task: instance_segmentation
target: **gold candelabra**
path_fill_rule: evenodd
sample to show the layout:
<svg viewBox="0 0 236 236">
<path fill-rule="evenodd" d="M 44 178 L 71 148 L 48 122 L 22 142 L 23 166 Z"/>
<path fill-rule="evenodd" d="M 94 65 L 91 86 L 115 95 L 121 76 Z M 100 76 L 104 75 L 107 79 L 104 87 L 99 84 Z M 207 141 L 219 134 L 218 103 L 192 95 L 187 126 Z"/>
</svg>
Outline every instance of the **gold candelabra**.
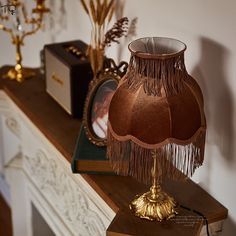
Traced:
<svg viewBox="0 0 236 236">
<path fill-rule="evenodd" d="M 13 27 L 9 27 L 2 24 L 4 23 L 0 23 L 0 29 L 10 34 L 12 41 L 16 48 L 16 65 L 7 72 L 3 77 L 20 82 L 22 82 L 26 79 L 33 76 L 34 74 L 33 70 L 27 69 L 22 67 L 22 59 L 21 46 L 23 46 L 25 37 L 35 34 L 41 27 L 43 21 L 43 17 L 45 13 L 49 12 L 49 9 L 45 7 L 45 0 L 36 0 L 36 5 L 31 12 L 32 16 L 28 17 L 26 6 L 22 0 L 10 0 L 6 5 L 2 6 L 4 14 L 0 13 L 0 19 L 3 22 L 9 23 L 10 19 L 14 19 Z M 32 28 L 28 30 L 23 29 L 22 22 L 27 27 L 31 26 Z M 11 12 L 11 18 L 7 13 Z"/>
</svg>

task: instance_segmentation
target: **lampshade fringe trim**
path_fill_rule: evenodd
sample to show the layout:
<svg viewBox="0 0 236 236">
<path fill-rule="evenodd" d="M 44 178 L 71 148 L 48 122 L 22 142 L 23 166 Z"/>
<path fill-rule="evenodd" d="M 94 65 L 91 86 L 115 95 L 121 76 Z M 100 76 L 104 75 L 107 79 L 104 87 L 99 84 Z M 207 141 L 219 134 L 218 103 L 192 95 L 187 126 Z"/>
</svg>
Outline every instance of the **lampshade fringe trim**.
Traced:
<svg viewBox="0 0 236 236">
<path fill-rule="evenodd" d="M 126 84 L 129 89 L 135 91 L 141 86 L 143 86 L 145 93 L 149 95 L 157 96 L 161 96 L 162 88 L 165 92 L 167 96 L 175 95 L 179 93 L 183 90 L 184 86 L 183 85 L 183 81 L 188 78 L 188 74 L 185 67 L 184 58 L 183 52 L 181 55 L 177 55 L 170 58 L 163 59 L 141 58 L 135 55 L 132 55 L 130 61 L 129 65 L 129 69 L 124 79 L 127 83 Z"/>
<path fill-rule="evenodd" d="M 204 130 L 190 143 L 185 145 L 181 145 L 173 143 L 169 143 L 163 146 L 156 149 L 149 149 L 142 147 L 130 140 L 126 141 L 119 141 L 114 137 L 110 131 L 108 131 L 108 138 L 107 155 L 110 161 L 112 167 L 115 172 L 120 175 L 127 176 L 132 176 L 139 181 L 150 185 L 152 177 L 151 174 L 151 170 L 153 166 L 153 151 L 157 152 L 158 158 L 158 181 L 162 182 L 163 179 L 167 178 L 177 180 L 182 180 L 187 177 L 191 177 L 196 169 L 203 164 L 204 156 L 205 130 Z"/>
</svg>

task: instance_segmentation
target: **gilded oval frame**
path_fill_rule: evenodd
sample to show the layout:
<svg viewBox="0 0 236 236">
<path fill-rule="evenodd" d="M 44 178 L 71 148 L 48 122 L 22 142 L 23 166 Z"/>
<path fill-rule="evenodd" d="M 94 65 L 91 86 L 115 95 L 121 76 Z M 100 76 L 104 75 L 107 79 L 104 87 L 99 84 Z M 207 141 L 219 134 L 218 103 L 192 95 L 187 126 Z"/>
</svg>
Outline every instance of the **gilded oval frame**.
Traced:
<svg viewBox="0 0 236 236">
<path fill-rule="evenodd" d="M 92 118 L 94 111 L 92 110 L 95 102 L 94 102 L 98 92 L 99 92 L 104 84 L 109 82 L 110 81 L 117 83 L 116 87 L 114 90 L 116 89 L 120 80 L 126 72 L 127 70 L 128 64 L 125 62 L 120 63 L 119 66 L 113 66 L 115 65 L 114 61 L 110 59 L 109 63 L 109 67 L 105 69 L 96 77 L 90 82 L 89 87 L 88 93 L 85 101 L 83 117 L 83 121 L 82 121 L 85 131 L 85 133 L 89 141 L 95 145 L 102 147 L 102 146 L 106 146 L 107 142 L 107 138 L 105 137 L 99 137 L 98 133 L 96 133 L 96 132 L 93 125 Z"/>
</svg>

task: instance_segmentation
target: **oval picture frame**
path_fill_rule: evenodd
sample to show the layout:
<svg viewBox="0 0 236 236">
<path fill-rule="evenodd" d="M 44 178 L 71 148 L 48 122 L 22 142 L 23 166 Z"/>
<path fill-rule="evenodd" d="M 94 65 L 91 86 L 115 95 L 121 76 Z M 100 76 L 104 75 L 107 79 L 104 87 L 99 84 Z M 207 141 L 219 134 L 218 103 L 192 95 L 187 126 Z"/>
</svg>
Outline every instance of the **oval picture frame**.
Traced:
<svg viewBox="0 0 236 236">
<path fill-rule="evenodd" d="M 120 80 L 126 72 L 128 63 L 122 62 L 118 67 L 114 68 L 110 67 L 105 69 L 96 77 L 90 82 L 88 92 L 85 103 L 83 117 L 83 124 L 85 131 L 87 137 L 89 141 L 98 146 L 106 146 L 107 142 L 106 132 L 107 130 L 108 111 L 110 102 L 113 95 L 117 87 Z M 123 73 L 120 69 L 120 68 L 123 68 Z"/>
</svg>

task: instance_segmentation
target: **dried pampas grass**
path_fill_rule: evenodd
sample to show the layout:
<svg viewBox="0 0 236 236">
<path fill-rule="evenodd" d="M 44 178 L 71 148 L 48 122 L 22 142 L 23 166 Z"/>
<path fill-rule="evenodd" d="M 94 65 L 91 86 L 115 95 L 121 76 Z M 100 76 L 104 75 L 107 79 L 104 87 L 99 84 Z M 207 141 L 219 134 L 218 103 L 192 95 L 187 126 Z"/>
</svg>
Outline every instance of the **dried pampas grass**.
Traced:
<svg viewBox="0 0 236 236">
<path fill-rule="evenodd" d="M 90 60 L 91 66 L 95 77 L 103 68 L 105 49 L 113 42 L 118 42 L 119 38 L 126 35 L 128 22 L 128 18 L 125 17 L 117 21 L 111 29 L 106 33 L 105 33 L 109 24 L 111 21 L 115 11 L 115 0 L 81 0 L 82 6 L 85 12 L 89 17 L 92 25 L 91 40 L 90 46 L 88 47 L 87 54 Z"/>
</svg>

